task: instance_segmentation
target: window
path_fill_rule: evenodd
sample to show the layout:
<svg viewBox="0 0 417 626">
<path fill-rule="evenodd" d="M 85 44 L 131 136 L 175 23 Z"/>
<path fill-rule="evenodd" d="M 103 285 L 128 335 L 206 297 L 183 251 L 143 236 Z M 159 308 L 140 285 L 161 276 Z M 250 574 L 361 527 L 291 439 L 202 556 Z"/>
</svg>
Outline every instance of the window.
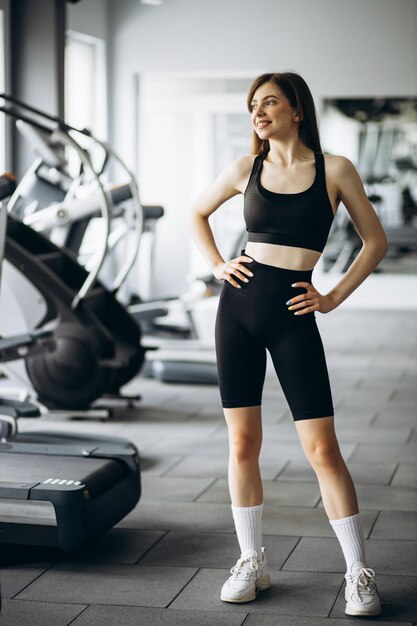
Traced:
<svg viewBox="0 0 417 626">
<path fill-rule="evenodd" d="M 101 139 L 107 138 L 106 72 L 105 44 L 103 40 L 68 30 L 66 43 L 65 62 L 65 116 L 67 123 L 78 128 L 87 128 Z"/>
</svg>

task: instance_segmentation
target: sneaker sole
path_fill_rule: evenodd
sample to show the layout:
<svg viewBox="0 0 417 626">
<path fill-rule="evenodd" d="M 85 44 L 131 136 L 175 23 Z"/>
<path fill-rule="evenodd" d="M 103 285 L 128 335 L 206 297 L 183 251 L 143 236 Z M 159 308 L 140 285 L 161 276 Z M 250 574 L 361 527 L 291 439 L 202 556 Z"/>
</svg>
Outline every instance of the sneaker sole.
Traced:
<svg viewBox="0 0 417 626">
<path fill-rule="evenodd" d="M 270 575 L 266 573 L 256 584 L 255 590 L 251 593 L 241 597 L 242 598 L 235 598 L 227 597 L 222 594 L 220 598 L 223 602 L 238 603 L 242 603 L 249 602 L 255 600 L 259 592 L 267 589 L 271 587 Z"/>
<path fill-rule="evenodd" d="M 381 608 L 371 611 L 369 611 L 361 610 L 347 607 L 346 605 L 345 614 L 352 616 L 376 616 L 381 614 L 382 610 Z"/>
</svg>

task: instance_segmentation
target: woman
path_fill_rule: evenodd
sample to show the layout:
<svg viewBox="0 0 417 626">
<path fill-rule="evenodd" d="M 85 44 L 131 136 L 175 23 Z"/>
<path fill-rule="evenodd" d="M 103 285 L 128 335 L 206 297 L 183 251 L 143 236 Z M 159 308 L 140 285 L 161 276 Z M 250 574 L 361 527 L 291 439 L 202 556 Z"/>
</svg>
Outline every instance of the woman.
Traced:
<svg viewBox="0 0 417 626">
<path fill-rule="evenodd" d="M 386 254 L 387 244 L 385 234 L 353 164 L 346 157 L 322 154 L 313 97 L 303 78 L 294 72 L 264 74 L 255 79 L 247 95 L 253 130 L 253 155 L 239 158 L 221 173 L 213 185 L 199 195 L 191 205 L 191 226 L 193 237 L 217 279 L 224 280 L 217 313 L 215 334 L 220 393 L 229 435 L 230 454 L 228 475 L 233 514 L 241 555 L 221 591 L 222 601 L 239 603 L 254 600 L 258 592 L 271 586 L 261 532 L 263 493 L 258 461 L 262 440 L 261 397 L 266 365 L 266 348 L 270 352 L 276 372 L 291 410 L 302 447 L 317 476 L 326 513 L 340 543 L 346 562 L 346 614 L 360 616 L 375 616 L 382 611 L 374 579 L 375 572 L 367 567 L 356 493 L 350 474 L 341 455 L 334 427 L 333 405 L 325 357 L 314 312 L 328 313 L 342 303 L 366 278 Z M 312 272 L 323 251 L 333 219 L 340 201 L 345 205 L 363 242 L 361 250 L 347 272 L 328 294 L 320 294 L 311 283 Z M 239 193 L 244 194 L 244 216 L 248 233 L 248 243 L 238 258 L 225 261 L 217 249 L 208 219 L 224 202 Z"/>
</svg>

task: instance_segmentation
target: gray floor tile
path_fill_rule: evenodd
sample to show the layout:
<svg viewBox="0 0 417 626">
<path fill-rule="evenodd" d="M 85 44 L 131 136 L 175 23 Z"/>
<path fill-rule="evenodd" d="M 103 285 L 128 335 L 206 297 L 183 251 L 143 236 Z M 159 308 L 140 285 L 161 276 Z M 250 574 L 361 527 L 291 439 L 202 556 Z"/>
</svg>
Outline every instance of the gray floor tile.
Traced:
<svg viewBox="0 0 417 626">
<path fill-rule="evenodd" d="M 88 547 L 84 546 L 78 551 L 69 554 L 63 553 L 59 561 L 62 563 L 70 562 L 75 563 L 91 563 L 134 564 L 156 543 L 164 536 L 164 531 L 119 529 L 115 528 L 101 536 L 95 541 L 90 543 Z"/>
<path fill-rule="evenodd" d="M 131 513 L 117 525 L 121 528 L 146 529 L 215 532 L 234 532 L 234 527 L 230 505 L 205 503 L 191 503 L 185 502 L 180 505 L 173 502 L 162 503 L 158 502 L 142 502 Z"/>
<path fill-rule="evenodd" d="M 248 606 L 251 613 L 272 613 L 276 615 L 292 615 L 327 616 L 331 608 L 343 581 L 341 574 L 304 573 L 271 570 L 272 587 L 260 593 L 256 602 L 240 605 L 224 603 L 220 600 L 220 591 L 223 584 L 230 574 L 228 570 L 214 569 L 201 569 L 198 573 L 173 602 L 171 609 L 188 609 L 199 608 L 203 610 L 237 611 L 248 612 Z"/>
<path fill-rule="evenodd" d="M 193 426 L 188 425 L 188 434 L 179 436 L 165 436 L 161 437 L 159 442 L 147 449 L 148 452 L 167 453 L 171 453 L 175 450 L 177 454 L 185 455 L 189 456 L 196 455 L 208 458 L 213 458 L 217 455 L 227 460 L 228 452 L 228 443 L 226 439 L 222 440 L 215 440 L 207 435 L 200 435 L 198 431 L 194 431 Z"/>
<path fill-rule="evenodd" d="M 214 422 L 203 423 L 199 422 L 190 424 L 190 421 L 167 423 L 162 424 L 155 421 L 154 423 L 148 422 L 129 426 L 120 430 L 117 434 L 134 442 L 140 450 L 146 449 L 152 452 L 165 452 L 181 454 L 189 452 L 193 444 L 203 443 L 209 439 L 215 434 L 219 426 Z M 147 442 L 145 447 L 144 439 Z"/>
<path fill-rule="evenodd" d="M 66 626 L 74 620 L 82 611 L 86 609 L 85 605 L 70 604 L 47 602 L 24 601 L 18 600 L 6 600 L 2 602 L 0 622 L 3 626 L 23 626 L 29 624 L 32 626 Z"/>
<path fill-rule="evenodd" d="M 320 499 L 320 490 L 316 480 L 316 484 L 279 481 L 271 481 L 263 480 L 264 503 L 270 506 L 308 506 L 315 507 L 318 503 Z M 197 499 L 201 502 L 220 502 L 225 503 L 230 502 L 230 496 L 228 487 L 228 483 L 226 479 L 218 479 L 213 485 Z"/>
<path fill-rule="evenodd" d="M 346 573 L 345 561 L 339 543 L 337 539 L 311 538 L 302 537 L 283 567 L 284 570 L 333 572 Z M 378 573 L 388 572 L 392 574 L 417 576 L 417 544 L 411 541 L 365 540 L 365 548 L 367 564 Z"/>
<path fill-rule="evenodd" d="M 306 460 L 305 454 L 299 441 L 289 442 L 284 443 L 278 438 L 270 436 L 268 438 L 264 437 L 264 442 L 262 446 L 261 457 L 266 461 L 271 462 L 274 460 L 285 461 L 293 460 L 302 461 Z M 355 444 L 340 442 L 340 448 L 344 459 L 347 460 L 351 457 L 357 445 Z"/>
<path fill-rule="evenodd" d="M 145 474 L 142 481 L 142 491 L 141 502 L 153 501 L 158 500 L 167 501 L 171 500 L 177 502 L 192 501 L 198 497 L 214 480 L 210 478 L 178 477 L 164 476 L 164 477 Z"/>
<path fill-rule="evenodd" d="M 349 424 L 341 424 L 340 426 L 336 426 L 337 437 L 340 442 L 355 442 L 360 441 L 373 443 L 373 445 L 379 443 L 397 444 L 406 443 L 409 439 L 412 431 L 411 427 L 403 427 L 387 428 L 379 427 L 374 424 L 367 428 L 355 426 L 354 428 Z"/>
<path fill-rule="evenodd" d="M 389 385 L 386 386 L 380 389 L 376 395 L 374 389 L 369 389 L 366 385 L 366 372 L 364 372 L 364 384 L 360 386 L 355 387 L 355 394 L 345 395 L 343 406 L 345 407 L 350 407 L 361 410 L 362 407 L 377 406 L 381 406 L 387 404 L 390 398 L 393 394 L 393 388 Z"/>
<path fill-rule="evenodd" d="M 193 533 L 169 532 L 160 542 L 142 558 L 139 565 L 163 565 L 191 567 L 220 568 L 230 568 L 240 556 L 240 550 L 235 533 Z M 263 543 L 267 552 L 268 566 L 279 570 L 298 542 L 299 537 L 292 537 L 263 535 Z"/>
<path fill-rule="evenodd" d="M 400 464 L 391 482 L 391 485 L 396 486 L 405 486 L 417 488 L 417 464 Z"/>
<path fill-rule="evenodd" d="M 392 398 L 386 403 L 386 407 L 389 409 L 394 406 L 396 410 L 397 409 L 412 410 L 416 408 L 417 399 L 414 392 L 411 394 L 403 391 L 398 395 L 396 395 Z"/>
<path fill-rule="evenodd" d="M 338 433 L 340 428 L 351 428 L 353 431 L 357 428 L 367 428 L 375 418 L 377 414 L 377 410 L 370 408 L 364 408 L 360 409 L 356 408 L 353 410 L 342 404 L 335 409 L 335 428 Z"/>
<path fill-rule="evenodd" d="M 198 477 L 207 477 L 212 479 L 218 477 L 227 476 L 228 468 L 228 456 L 225 452 L 222 454 L 204 457 L 196 454 L 188 454 L 177 464 L 168 471 L 166 475 L 173 477 L 191 476 Z"/>
<path fill-rule="evenodd" d="M 383 484 L 388 485 L 394 473 L 397 464 L 393 462 L 389 463 L 365 463 L 354 461 L 347 461 L 347 465 L 350 473 L 355 484 Z M 317 478 L 313 470 L 307 460 L 296 461 L 292 460 L 286 466 L 282 473 L 280 473 L 277 480 L 317 482 Z"/>
<path fill-rule="evenodd" d="M 14 597 L 19 592 L 36 579 L 51 566 L 53 562 L 41 562 L 39 563 L 30 563 L 19 565 L 11 565 L 7 567 L 2 566 L 0 570 L 0 581 L 2 598 L 6 599 Z"/>
<path fill-rule="evenodd" d="M 402 576 L 393 576 L 377 575 L 375 580 L 377 585 L 382 604 L 382 614 L 377 618 L 373 618 L 372 622 L 387 621 L 402 622 L 400 621 L 412 622 L 417 619 L 417 596 L 416 592 L 417 584 L 417 578 Z M 344 589 L 342 589 L 339 594 L 338 598 L 333 609 L 330 614 L 331 617 L 343 617 L 345 608 Z"/>
<path fill-rule="evenodd" d="M 351 456 L 351 460 L 365 462 L 381 462 L 382 458 L 386 462 L 392 462 L 415 463 L 417 456 L 417 444 L 414 442 L 410 442 L 412 443 L 395 445 L 382 444 L 376 445 L 360 443 Z"/>
<path fill-rule="evenodd" d="M 338 619 L 318 617 L 286 616 L 255 614 L 249 613 L 249 617 L 244 623 L 245 626 L 324 626 L 357 626 L 361 623 L 359 618 L 348 618 L 346 615 L 343 619 Z M 378 620 L 379 626 L 412 626 L 412 622 L 388 622 Z"/>
<path fill-rule="evenodd" d="M 405 427 L 417 427 L 417 420 L 416 407 L 405 409 L 384 406 L 378 413 L 373 423 L 377 427 L 388 427 L 395 428 L 396 426 Z"/>
<path fill-rule="evenodd" d="M 72 433 L 76 430 L 78 434 L 107 435 L 111 436 L 116 434 L 122 425 L 119 422 L 110 420 L 104 422 L 100 422 L 96 420 L 81 419 L 75 420 L 70 419 L 70 414 L 61 415 L 51 412 L 46 415 L 36 420 L 28 418 L 19 419 L 19 431 L 24 432 L 33 432 L 45 430 L 57 431 L 60 433 Z"/>
<path fill-rule="evenodd" d="M 47 602 L 52 598 L 57 602 L 75 602 L 81 604 L 103 604 L 133 606 L 145 606 L 166 607 L 194 575 L 198 571 L 194 568 L 182 568 L 122 565 L 91 565 L 67 564 L 54 566 L 31 584 L 18 595 L 16 599 L 42 601 Z"/>
<path fill-rule="evenodd" d="M 414 541 L 400 540 L 384 540 L 370 539 L 365 542 L 367 558 L 369 563 L 372 563 L 371 567 L 376 571 L 381 574 L 389 573 L 390 575 L 413 576 L 417 577 L 417 543 Z"/>
<path fill-rule="evenodd" d="M 298 507 L 276 507 L 264 506 L 262 523 L 264 534 L 299 536 L 324 537 L 334 537 L 333 530 L 323 509 L 318 508 Z M 362 510 L 361 515 L 365 538 L 367 537 L 377 516 L 377 512 Z"/>
<path fill-rule="evenodd" d="M 417 516 L 415 512 L 399 511 L 381 511 L 372 530 L 371 537 L 373 539 L 413 540 L 417 540 Z"/>
<path fill-rule="evenodd" d="M 417 488 L 379 485 L 369 485 L 357 484 L 356 489 L 359 505 L 368 509 L 383 510 L 417 511 Z M 323 506 L 321 502 L 319 506 Z"/>
<path fill-rule="evenodd" d="M 181 461 L 184 457 L 183 455 L 171 454 L 157 454 L 145 452 L 140 454 L 140 465 L 143 478 L 150 475 L 161 476 L 170 470 Z"/>
<path fill-rule="evenodd" d="M 355 485 L 359 484 L 378 485 L 376 484 L 388 485 L 394 473 L 397 464 L 393 462 L 389 463 L 365 463 L 352 460 L 347 462 L 347 465 Z"/>
<path fill-rule="evenodd" d="M 177 425 L 179 429 L 191 418 L 195 411 L 194 407 L 185 408 L 179 406 L 172 395 L 165 395 L 163 386 L 160 386 L 155 392 L 154 402 L 148 403 L 143 396 L 143 400 L 137 403 L 134 410 L 129 410 L 125 411 L 123 420 L 126 430 L 132 427 L 138 426 L 145 430 L 147 425 L 153 424 L 164 425 L 166 429 Z"/>
<path fill-rule="evenodd" d="M 195 454 L 189 454 L 165 474 L 169 476 L 186 476 L 218 478 L 227 477 L 228 471 L 228 453 L 226 450 L 222 453 L 215 453 L 211 456 L 203 456 Z M 260 460 L 260 465 L 263 478 L 272 480 L 282 469 L 285 462 L 278 457 L 275 462 L 264 460 L 264 454 Z"/>
<path fill-rule="evenodd" d="M 223 613 L 219 611 L 179 610 L 163 609 L 159 608 L 119 607 L 90 606 L 73 622 L 74 626 L 114 626 L 118 624 L 122 626 L 136 626 L 152 624 L 154 626 L 240 626 L 246 617 L 245 613 Z"/>
</svg>

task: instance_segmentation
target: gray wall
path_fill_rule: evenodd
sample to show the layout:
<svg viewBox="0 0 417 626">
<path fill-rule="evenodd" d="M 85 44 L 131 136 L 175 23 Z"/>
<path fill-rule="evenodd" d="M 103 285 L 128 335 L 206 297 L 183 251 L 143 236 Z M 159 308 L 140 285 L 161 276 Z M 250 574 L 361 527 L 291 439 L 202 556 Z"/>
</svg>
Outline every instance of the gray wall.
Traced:
<svg viewBox="0 0 417 626">
<path fill-rule="evenodd" d="M 49 114 L 63 116 L 64 110 L 64 45 L 65 23 L 65 4 L 56 0 L 14 0 L 10 7 L 11 25 L 11 43 L 12 65 L 11 90 L 13 95 L 22 101 L 40 109 Z M 15 130 L 13 144 L 13 168 L 19 179 L 34 159 L 26 143 Z"/>
<path fill-rule="evenodd" d="M 10 87 L 11 72 L 10 71 L 10 64 L 11 60 L 10 55 L 10 48 L 11 44 L 10 39 L 10 0 L 0 0 L 0 10 L 4 11 L 5 50 L 5 71 L 6 87 L 6 91 L 9 91 Z"/>
<path fill-rule="evenodd" d="M 0 8 L 4 13 L 4 24 L 5 46 L 5 87 L 6 93 L 11 93 L 11 44 L 10 21 L 10 0 L 0 0 Z M 6 170 L 12 170 L 12 151 L 11 147 L 13 128 L 13 124 L 12 120 L 6 118 L 6 135 L 5 139 L 6 143 L 6 152 L 5 156 L 6 160 Z"/>
<path fill-rule="evenodd" d="M 77 4 L 67 3 L 67 29 L 106 40 L 108 24 L 107 17 L 108 12 L 107 7 L 107 0 L 83 0 Z M 118 4 L 117 1 L 112 4 Z"/>
<path fill-rule="evenodd" d="M 417 0 L 298 0 L 294 2 L 275 0 L 169 0 L 159 7 L 140 5 L 137 0 L 108 1 L 112 56 L 111 77 L 112 87 L 111 114 L 112 138 L 125 152 L 129 137 L 128 130 L 133 112 L 131 105 L 132 75 L 137 72 L 160 71 L 251 73 L 270 71 L 295 70 L 305 77 L 317 101 L 323 96 L 358 96 L 413 95 L 417 94 Z"/>
</svg>

